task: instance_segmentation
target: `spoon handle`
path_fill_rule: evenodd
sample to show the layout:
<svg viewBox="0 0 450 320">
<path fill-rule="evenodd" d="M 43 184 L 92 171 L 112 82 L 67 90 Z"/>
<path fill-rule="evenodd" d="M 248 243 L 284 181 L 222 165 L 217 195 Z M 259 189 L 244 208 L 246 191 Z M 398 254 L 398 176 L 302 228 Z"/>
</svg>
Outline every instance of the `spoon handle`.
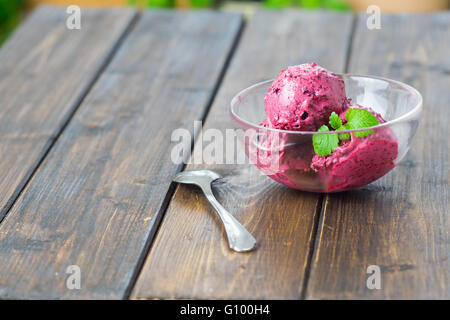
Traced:
<svg viewBox="0 0 450 320">
<path fill-rule="evenodd" d="M 218 214 L 224 225 L 225 230 L 228 238 L 229 247 L 235 251 L 239 252 L 250 251 L 254 249 L 256 242 L 255 238 L 222 206 L 217 200 L 213 194 L 210 186 L 203 186 L 202 189 L 206 196 L 206 197 Z"/>
</svg>

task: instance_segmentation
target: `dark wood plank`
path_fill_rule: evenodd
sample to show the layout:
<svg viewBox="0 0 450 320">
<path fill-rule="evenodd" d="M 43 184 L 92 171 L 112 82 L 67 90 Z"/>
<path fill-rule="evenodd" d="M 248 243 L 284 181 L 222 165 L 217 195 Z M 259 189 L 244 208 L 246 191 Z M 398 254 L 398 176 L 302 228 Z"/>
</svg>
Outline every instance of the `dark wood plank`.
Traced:
<svg viewBox="0 0 450 320">
<path fill-rule="evenodd" d="M 320 226 L 320 236 L 312 267 L 307 296 L 311 299 L 325 298 L 388 299 L 450 299 L 450 268 L 449 255 L 450 251 L 449 190 L 449 144 L 448 107 L 450 103 L 450 62 L 449 58 L 450 40 L 450 13 L 446 12 L 431 15 L 397 16 L 382 15 L 382 29 L 375 31 L 366 30 L 366 15 L 360 15 L 352 51 L 349 72 L 380 75 L 406 82 L 416 87 L 424 96 L 424 113 L 418 133 L 407 156 L 399 166 L 381 180 L 359 190 L 328 196 Z M 366 271 L 369 265 L 378 265 L 381 269 L 381 290 L 368 290 L 366 284 L 368 275 Z"/>
<path fill-rule="evenodd" d="M 206 11 L 194 12 L 148 11 L 144 13 L 78 111 L 0 227 L 0 296 L 12 298 L 124 298 L 135 270 L 159 220 L 160 211 L 164 206 L 171 178 L 181 167 L 170 160 L 170 137 L 173 130 L 179 127 L 189 127 L 194 120 L 202 118 L 242 23 L 240 15 Z M 70 265 L 78 265 L 81 270 L 81 290 L 67 290 L 65 269 Z M 96 50 L 92 42 L 86 49 Z"/>
<path fill-rule="evenodd" d="M 221 172 L 225 178 L 220 182 L 216 183 L 214 189 L 218 198 L 258 240 L 258 250 L 246 254 L 232 252 L 228 249 L 222 226 L 199 190 L 188 186 L 179 186 L 165 215 L 162 224 L 132 295 L 135 298 L 230 298 L 234 299 L 249 298 L 296 298 L 300 297 L 315 227 L 316 210 L 320 198 L 318 194 L 304 193 L 288 189 L 259 174 L 255 168 L 243 165 L 199 165 Z M 207 119 L 206 128 L 214 128 L 223 131 L 234 126 L 227 109 L 234 94 L 253 83 L 276 76 L 280 70 L 288 65 L 314 61 L 336 72 L 343 71 L 350 34 L 352 18 L 351 14 L 291 11 L 259 12 L 250 21 Z M 189 169 L 196 168 L 190 164 Z"/>
<path fill-rule="evenodd" d="M 82 11 L 82 27 L 79 31 L 66 29 L 66 20 L 68 15 L 63 8 L 45 6 L 37 9 L 2 47 L 0 51 L 0 221 L 1 221 L 62 128 L 92 85 L 116 45 L 136 15 L 135 10 L 101 10 L 87 9 Z"/>
</svg>

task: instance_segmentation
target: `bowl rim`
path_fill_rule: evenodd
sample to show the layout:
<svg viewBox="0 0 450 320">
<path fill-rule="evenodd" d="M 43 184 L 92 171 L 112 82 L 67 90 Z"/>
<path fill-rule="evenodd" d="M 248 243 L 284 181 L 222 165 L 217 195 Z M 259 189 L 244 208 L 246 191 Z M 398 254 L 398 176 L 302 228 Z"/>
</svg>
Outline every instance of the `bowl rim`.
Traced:
<svg viewBox="0 0 450 320">
<path fill-rule="evenodd" d="M 392 120 L 373 126 L 364 128 L 341 131 L 328 131 L 320 132 L 320 134 L 333 134 L 337 132 L 342 133 L 348 133 L 380 128 L 389 126 L 396 123 L 404 121 L 412 117 L 421 112 L 423 103 L 423 98 L 419 91 L 413 87 L 409 85 L 399 81 L 379 76 L 364 75 L 349 73 L 345 73 L 341 74 L 335 74 L 341 78 L 346 77 L 354 77 L 374 79 L 394 83 L 407 89 L 418 97 L 418 102 L 410 111 Z M 266 80 L 256 83 L 238 92 L 232 99 L 230 105 L 230 112 L 232 117 L 235 121 L 240 122 L 255 129 L 269 130 L 273 132 L 295 134 L 303 134 L 313 135 L 319 133 L 316 131 L 302 131 L 286 130 L 266 127 L 256 124 L 245 119 L 236 114 L 234 107 L 238 103 L 241 96 L 246 94 L 250 91 L 257 87 L 271 83 L 276 79 Z"/>
</svg>

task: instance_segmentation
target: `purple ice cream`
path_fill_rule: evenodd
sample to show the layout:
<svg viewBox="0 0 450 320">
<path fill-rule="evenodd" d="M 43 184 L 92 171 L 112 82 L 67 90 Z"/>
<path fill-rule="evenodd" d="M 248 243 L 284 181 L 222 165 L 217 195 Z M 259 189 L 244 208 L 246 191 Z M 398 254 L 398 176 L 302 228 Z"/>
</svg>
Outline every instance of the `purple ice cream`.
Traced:
<svg viewBox="0 0 450 320">
<path fill-rule="evenodd" d="M 264 101 L 267 117 L 263 124 L 269 127 L 283 130 L 306 131 L 315 131 L 324 123 L 328 121 L 328 118 L 333 111 L 339 114 L 348 109 L 348 100 L 345 93 L 344 81 L 336 75 L 313 63 L 291 66 L 282 70 L 266 94 Z"/>
</svg>

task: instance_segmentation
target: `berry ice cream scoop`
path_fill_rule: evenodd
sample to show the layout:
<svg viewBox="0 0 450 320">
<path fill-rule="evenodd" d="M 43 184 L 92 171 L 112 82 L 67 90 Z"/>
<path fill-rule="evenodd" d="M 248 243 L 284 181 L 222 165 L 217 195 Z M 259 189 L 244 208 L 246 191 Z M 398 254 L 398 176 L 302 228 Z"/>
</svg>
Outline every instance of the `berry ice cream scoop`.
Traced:
<svg viewBox="0 0 450 320">
<path fill-rule="evenodd" d="M 273 128 L 285 130 L 306 131 L 314 131 L 324 123 L 333 111 L 339 114 L 345 111 L 348 107 L 348 100 L 345 93 L 344 81 L 339 77 L 314 63 L 291 66 L 282 70 L 267 92 L 264 100 L 267 117 L 263 125 Z"/>
</svg>

